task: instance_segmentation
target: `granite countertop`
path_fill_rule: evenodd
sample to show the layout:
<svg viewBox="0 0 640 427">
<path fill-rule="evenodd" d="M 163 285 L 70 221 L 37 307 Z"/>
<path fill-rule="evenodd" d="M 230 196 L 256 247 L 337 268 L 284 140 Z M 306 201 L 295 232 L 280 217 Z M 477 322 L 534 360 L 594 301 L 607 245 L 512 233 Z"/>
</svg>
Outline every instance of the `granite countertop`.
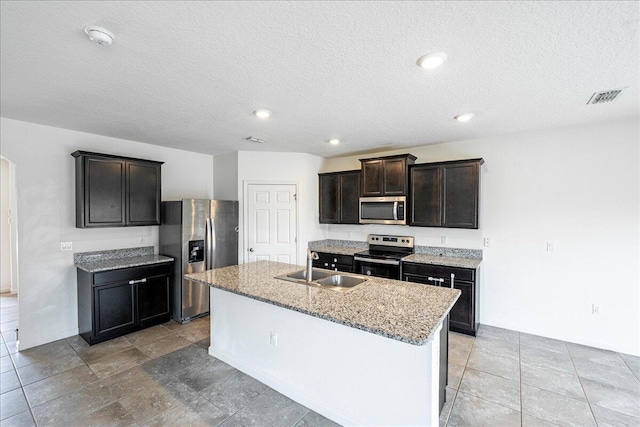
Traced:
<svg viewBox="0 0 640 427">
<path fill-rule="evenodd" d="M 410 262 L 426 264 L 439 265 L 453 267 L 469 268 L 473 269 L 478 268 L 483 259 L 458 258 L 460 257 L 443 256 L 427 254 L 412 254 L 402 259 L 403 262 Z"/>
<path fill-rule="evenodd" d="M 92 273 L 120 269 L 139 266 L 150 265 L 174 261 L 174 258 L 153 253 L 153 246 L 147 247 L 120 249 L 78 253 L 74 253 L 74 263 L 77 268 Z"/>
<path fill-rule="evenodd" d="M 313 251 L 318 252 L 323 252 L 333 254 L 344 255 L 348 255 L 352 256 L 357 253 L 367 250 L 362 248 L 344 247 L 332 246 L 315 246 Z"/>
<path fill-rule="evenodd" d="M 275 276 L 284 275 L 305 268 L 296 265 L 265 261 L 227 267 L 184 276 L 189 279 L 214 287 L 278 306 L 414 345 L 425 345 L 430 341 L 436 329 L 460 295 L 459 290 L 373 277 L 364 284 L 346 293 L 338 292 L 324 288 L 275 279 Z"/>
</svg>

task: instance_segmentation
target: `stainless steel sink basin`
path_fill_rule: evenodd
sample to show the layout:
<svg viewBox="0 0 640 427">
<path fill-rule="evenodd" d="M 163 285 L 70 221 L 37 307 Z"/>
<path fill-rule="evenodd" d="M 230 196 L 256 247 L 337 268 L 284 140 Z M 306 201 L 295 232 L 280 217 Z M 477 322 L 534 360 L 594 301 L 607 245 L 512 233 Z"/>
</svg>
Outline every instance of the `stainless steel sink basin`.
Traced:
<svg viewBox="0 0 640 427">
<path fill-rule="evenodd" d="M 338 274 L 317 281 L 318 284 L 324 286 L 341 287 L 348 288 L 352 288 L 368 280 L 367 278 L 363 277 L 354 276 Z"/>
<path fill-rule="evenodd" d="M 301 270 L 285 275 L 274 277 L 278 279 L 303 284 L 310 286 L 315 286 L 342 292 L 347 292 L 370 279 L 366 278 L 368 277 L 346 274 L 334 273 L 313 268 L 312 273 L 312 282 L 306 282 L 306 270 Z"/>
<path fill-rule="evenodd" d="M 328 277 L 332 275 L 332 273 L 313 268 L 312 271 L 312 279 L 315 280 L 322 279 Z M 306 273 L 308 272 L 304 269 L 299 271 L 286 275 L 286 277 L 297 280 L 295 281 L 301 280 L 306 281 Z M 282 278 L 281 276 L 277 278 Z"/>
</svg>

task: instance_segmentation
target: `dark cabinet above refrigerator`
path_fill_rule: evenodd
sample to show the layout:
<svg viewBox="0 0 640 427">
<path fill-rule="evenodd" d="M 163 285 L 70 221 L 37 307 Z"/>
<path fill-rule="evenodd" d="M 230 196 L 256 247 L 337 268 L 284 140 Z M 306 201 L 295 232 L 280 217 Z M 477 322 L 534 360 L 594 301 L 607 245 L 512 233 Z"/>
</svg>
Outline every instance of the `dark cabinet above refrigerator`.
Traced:
<svg viewBox="0 0 640 427">
<path fill-rule="evenodd" d="M 71 154 L 75 158 L 76 180 L 76 228 L 84 228 L 160 225 L 161 175 L 161 162 L 82 151 L 77 151 Z"/>
</svg>

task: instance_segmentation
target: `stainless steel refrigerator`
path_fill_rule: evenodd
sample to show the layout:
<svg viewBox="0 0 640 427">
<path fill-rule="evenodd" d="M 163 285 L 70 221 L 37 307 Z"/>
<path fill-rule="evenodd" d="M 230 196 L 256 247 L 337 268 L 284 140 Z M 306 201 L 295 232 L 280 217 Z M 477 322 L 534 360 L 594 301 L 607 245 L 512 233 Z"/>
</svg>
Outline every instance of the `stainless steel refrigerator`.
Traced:
<svg viewBox="0 0 640 427">
<path fill-rule="evenodd" d="M 161 222 L 159 240 L 159 253 L 175 258 L 170 294 L 172 314 L 172 318 L 181 323 L 186 323 L 195 318 L 209 314 L 209 287 L 182 278 L 186 274 L 237 264 L 238 260 L 238 201 L 183 199 L 183 200 L 162 202 Z"/>
</svg>

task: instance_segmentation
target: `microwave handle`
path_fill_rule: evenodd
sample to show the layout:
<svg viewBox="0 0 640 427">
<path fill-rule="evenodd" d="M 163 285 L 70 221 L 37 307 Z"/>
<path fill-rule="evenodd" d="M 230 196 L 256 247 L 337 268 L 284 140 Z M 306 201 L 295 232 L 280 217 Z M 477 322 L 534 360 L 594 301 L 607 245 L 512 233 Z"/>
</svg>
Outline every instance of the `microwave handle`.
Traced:
<svg viewBox="0 0 640 427">
<path fill-rule="evenodd" d="M 399 202 L 395 201 L 393 207 L 393 219 L 397 221 L 398 219 L 398 203 Z"/>
</svg>

